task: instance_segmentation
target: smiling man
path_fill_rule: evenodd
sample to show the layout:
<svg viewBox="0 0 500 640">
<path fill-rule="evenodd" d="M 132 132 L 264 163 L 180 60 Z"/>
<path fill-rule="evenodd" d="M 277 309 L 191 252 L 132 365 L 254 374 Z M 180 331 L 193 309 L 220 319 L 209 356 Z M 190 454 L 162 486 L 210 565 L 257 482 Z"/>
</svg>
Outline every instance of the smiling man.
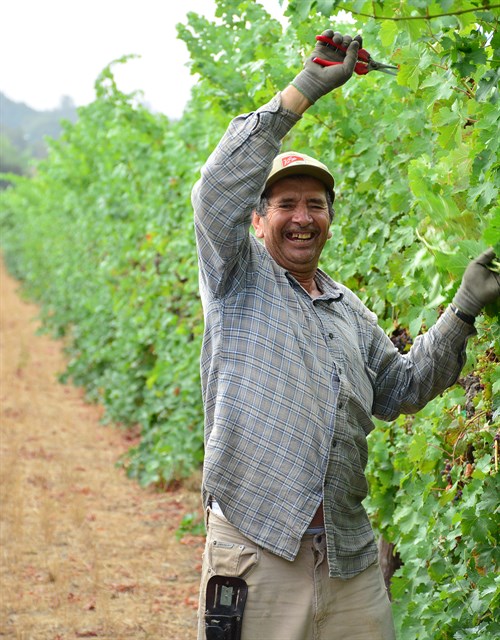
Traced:
<svg viewBox="0 0 500 640">
<path fill-rule="evenodd" d="M 500 295 L 499 277 L 486 267 L 494 254 L 488 251 L 470 264 L 453 302 L 430 330 L 417 338 L 409 354 L 400 355 L 370 312 L 354 293 L 318 268 L 318 261 L 329 236 L 335 195 L 333 176 L 324 164 L 297 151 L 279 154 L 281 140 L 316 100 L 345 83 L 352 75 L 361 40 L 328 31 L 325 36 L 342 45 L 347 54 L 319 44 L 300 74 L 276 97 L 257 111 L 236 117 L 203 168 L 193 194 L 205 331 L 201 360 L 202 389 L 205 412 L 205 455 L 202 491 L 207 517 L 207 539 L 201 579 L 198 640 L 393 640 L 394 634 L 390 604 L 378 563 L 374 536 L 362 503 L 368 488 L 364 473 L 368 454 L 366 437 L 373 427 L 372 416 L 391 421 L 401 413 L 414 413 L 456 381 L 464 362 L 466 341 L 474 332 L 474 319 L 484 305 Z M 322 67 L 312 61 L 315 56 L 340 64 Z"/>
<path fill-rule="evenodd" d="M 314 279 L 320 256 L 327 239 L 331 236 L 329 228 L 333 216 L 334 180 L 326 167 L 308 156 L 294 152 L 289 152 L 280 155 L 275 159 L 272 170 L 266 182 L 266 188 L 259 207 L 253 214 L 252 221 L 257 237 L 263 239 L 266 248 L 276 262 L 287 269 L 310 294 L 316 296 L 321 294 Z"/>
</svg>

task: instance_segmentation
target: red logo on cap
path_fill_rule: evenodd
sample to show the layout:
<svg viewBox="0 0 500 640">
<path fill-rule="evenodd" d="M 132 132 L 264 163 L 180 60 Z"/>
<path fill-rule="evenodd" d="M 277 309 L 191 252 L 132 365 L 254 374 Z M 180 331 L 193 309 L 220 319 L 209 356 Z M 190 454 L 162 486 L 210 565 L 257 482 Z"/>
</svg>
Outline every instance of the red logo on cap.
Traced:
<svg viewBox="0 0 500 640">
<path fill-rule="evenodd" d="M 283 157 L 281 161 L 282 161 L 282 167 L 286 167 L 294 162 L 300 161 L 304 161 L 304 158 L 300 156 L 296 155 L 288 155 L 290 156 Z"/>
</svg>

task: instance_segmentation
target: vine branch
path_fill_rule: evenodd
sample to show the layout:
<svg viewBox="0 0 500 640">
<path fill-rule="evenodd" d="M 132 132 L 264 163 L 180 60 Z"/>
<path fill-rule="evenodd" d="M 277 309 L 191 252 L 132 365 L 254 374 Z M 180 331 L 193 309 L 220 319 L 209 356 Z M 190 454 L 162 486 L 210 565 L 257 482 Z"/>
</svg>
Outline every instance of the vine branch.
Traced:
<svg viewBox="0 0 500 640">
<path fill-rule="evenodd" d="M 378 20 L 404 21 L 409 20 L 425 20 L 429 21 L 436 18 L 446 17 L 460 15 L 472 12 L 486 11 L 500 8 L 500 4 L 494 4 L 480 8 L 466 9 L 445 13 L 421 16 L 392 17 L 388 16 L 379 16 L 356 11 L 349 9 L 350 13 L 361 16 Z"/>
</svg>

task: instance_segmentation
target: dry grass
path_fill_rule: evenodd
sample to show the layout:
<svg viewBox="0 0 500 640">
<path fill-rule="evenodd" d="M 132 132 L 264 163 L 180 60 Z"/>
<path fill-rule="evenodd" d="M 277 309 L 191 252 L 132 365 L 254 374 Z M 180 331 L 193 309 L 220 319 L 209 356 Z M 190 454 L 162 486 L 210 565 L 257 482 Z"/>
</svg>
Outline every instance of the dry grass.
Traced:
<svg viewBox="0 0 500 640">
<path fill-rule="evenodd" d="M 0 637 L 18 640 L 62 640 L 93 637 L 117 640 L 121 638 L 193 640 L 196 636 L 196 608 L 202 538 L 190 538 L 178 543 L 175 534 L 184 513 L 199 510 L 198 478 L 190 485 L 169 494 L 142 490 L 115 467 L 115 461 L 129 445 L 124 433 L 99 425 L 101 409 L 85 404 L 80 390 L 58 384 L 55 376 L 65 367 L 60 345 L 45 337 L 35 336 L 36 307 L 22 302 L 15 293 L 15 283 L 2 272 L 1 339 L 0 510 Z"/>
</svg>

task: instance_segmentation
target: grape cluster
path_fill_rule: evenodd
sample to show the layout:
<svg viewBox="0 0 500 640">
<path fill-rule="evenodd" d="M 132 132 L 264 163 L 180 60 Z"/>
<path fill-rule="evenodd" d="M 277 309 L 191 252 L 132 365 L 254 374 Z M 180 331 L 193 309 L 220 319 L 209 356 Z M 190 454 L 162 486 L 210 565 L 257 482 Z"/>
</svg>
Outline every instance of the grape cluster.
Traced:
<svg viewBox="0 0 500 640">
<path fill-rule="evenodd" d="M 407 329 L 403 327 L 397 327 L 393 332 L 390 338 L 395 347 L 397 348 L 400 353 L 404 353 L 408 352 L 412 345 L 413 341 Z"/>
<path fill-rule="evenodd" d="M 451 473 L 453 466 L 449 460 L 446 460 L 445 465 L 445 467 L 441 474 L 443 478 L 446 482 L 448 487 L 450 487 L 453 483 Z"/>
<path fill-rule="evenodd" d="M 461 498 L 463 494 L 463 490 L 465 482 L 464 479 L 471 478 L 474 468 L 473 462 L 467 462 L 465 469 L 462 475 L 461 474 L 462 479 L 458 481 L 457 486 L 456 492 L 453 498 L 454 503 L 458 502 Z M 450 490 L 453 485 L 453 479 L 451 473 L 453 468 L 453 464 L 451 460 L 446 460 L 444 469 L 441 473 L 443 479 L 446 483 L 446 490 Z"/>
</svg>

